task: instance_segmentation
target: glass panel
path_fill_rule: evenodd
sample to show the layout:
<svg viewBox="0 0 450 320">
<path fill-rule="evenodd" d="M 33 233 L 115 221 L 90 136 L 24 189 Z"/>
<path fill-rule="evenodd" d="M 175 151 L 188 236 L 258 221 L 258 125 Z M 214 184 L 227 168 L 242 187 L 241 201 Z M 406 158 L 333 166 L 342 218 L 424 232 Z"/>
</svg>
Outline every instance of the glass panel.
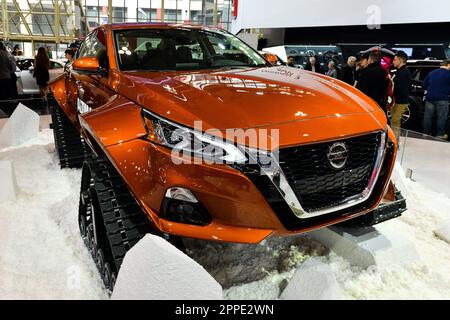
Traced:
<svg viewBox="0 0 450 320">
<path fill-rule="evenodd" d="M 202 3 L 201 12 L 199 16 L 199 23 L 207 25 L 213 25 L 214 23 L 214 1 L 216 0 L 202 0 Z"/>
<path fill-rule="evenodd" d="M 399 162 L 406 176 L 413 180 L 434 191 L 450 196 L 450 170 L 446 169 L 450 167 L 450 142 L 409 130 L 401 129 L 399 143 L 399 149 L 397 155 L 397 162 Z"/>
<path fill-rule="evenodd" d="M 228 30 L 229 28 L 229 22 L 231 22 L 231 13 L 232 1 L 230 0 L 218 0 L 218 7 L 217 11 L 218 17 L 217 16 L 218 27 Z"/>
<path fill-rule="evenodd" d="M 257 66 L 266 65 L 265 60 L 252 49 L 237 38 L 226 33 L 200 30 L 176 29 L 152 29 L 122 30 L 115 32 L 115 39 L 119 68 L 123 70 L 190 70 L 235 67 Z"/>
</svg>

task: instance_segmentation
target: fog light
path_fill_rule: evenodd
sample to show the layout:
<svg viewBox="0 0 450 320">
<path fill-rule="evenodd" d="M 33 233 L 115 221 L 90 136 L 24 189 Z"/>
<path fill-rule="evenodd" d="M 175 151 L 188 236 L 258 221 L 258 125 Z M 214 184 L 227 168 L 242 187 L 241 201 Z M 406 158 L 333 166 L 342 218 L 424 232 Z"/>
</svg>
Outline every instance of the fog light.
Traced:
<svg viewBox="0 0 450 320">
<path fill-rule="evenodd" d="M 161 217 L 170 221 L 198 225 L 206 225 L 211 222 L 211 218 L 205 207 L 200 203 L 190 190 L 177 187 L 175 188 L 171 188 L 167 190 L 161 206 Z"/>
<path fill-rule="evenodd" d="M 195 203 L 199 202 L 189 189 L 187 189 L 179 187 L 173 187 L 175 188 L 171 188 L 166 191 L 165 197 L 178 200 L 194 203 Z"/>
</svg>

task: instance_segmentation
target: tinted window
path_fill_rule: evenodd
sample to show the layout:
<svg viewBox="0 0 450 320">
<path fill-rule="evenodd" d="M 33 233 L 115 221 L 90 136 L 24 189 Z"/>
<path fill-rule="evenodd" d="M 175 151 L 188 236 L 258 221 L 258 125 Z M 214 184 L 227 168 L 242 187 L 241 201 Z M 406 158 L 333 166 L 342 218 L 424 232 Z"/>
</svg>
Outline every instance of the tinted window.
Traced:
<svg viewBox="0 0 450 320">
<path fill-rule="evenodd" d="M 34 59 L 19 59 L 21 60 L 17 60 L 16 63 L 17 67 L 21 70 L 28 70 L 33 64 Z"/>
<path fill-rule="evenodd" d="M 60 63 L 53 61 L 50 62 L 51 66 L 52 69 L 63 68 L 63 67 Z"/>
<path fill-rule="evenodd" d="M 215 32 L 203 30 L 180 29 L 157 29 L 123 30 L 115 31 L 115 46 L 120 70 L 192 70 L 206 68 L 212 68 L 236 66 L 266 66 L 266 61 L 257 52 L 232 35 L 219 31 Z"/>
<path fill-rule="evenodd" d="M 431 71 L 436 69 L 438 67 L 434 67 L 425 66 L 421 67 L 409 67 L 410 72 L 412 76 L 412 79 L 416 81 L 424 81 L 425 78 Z"/>
<path fill-rule="evenodd" d="M 82 44 L 79 50 L 78 51 L 78 58 L 81 57 L 94 57 L 98 55 L 99 51 L 104 50 L 105 50 L 106 46 L 106 37 L 104 32 L 102 29 L 98 29 L 87 36 L 87 37 Z"/>
</svg>

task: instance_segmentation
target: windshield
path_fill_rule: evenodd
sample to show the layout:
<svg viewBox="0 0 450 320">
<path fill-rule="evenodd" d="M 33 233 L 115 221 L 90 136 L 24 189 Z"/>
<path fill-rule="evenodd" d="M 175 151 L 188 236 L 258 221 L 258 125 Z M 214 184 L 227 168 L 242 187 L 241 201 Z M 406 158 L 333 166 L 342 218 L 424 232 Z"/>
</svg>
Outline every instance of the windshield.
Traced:
<svg viewBox="0 0 450 320">
<path fill-rule="evenodd" d="M 180 28 L 174 29 L 149 29 L 123 30 L 115 31 L 115 44 L 118 63 L 121 70 L 190 70 L 227 67 L 252 66 L 267 66 L 266 61 L 254 50 L 235 37 L 224 32 L 219 31 L 195 30 Z"/>
</svg>

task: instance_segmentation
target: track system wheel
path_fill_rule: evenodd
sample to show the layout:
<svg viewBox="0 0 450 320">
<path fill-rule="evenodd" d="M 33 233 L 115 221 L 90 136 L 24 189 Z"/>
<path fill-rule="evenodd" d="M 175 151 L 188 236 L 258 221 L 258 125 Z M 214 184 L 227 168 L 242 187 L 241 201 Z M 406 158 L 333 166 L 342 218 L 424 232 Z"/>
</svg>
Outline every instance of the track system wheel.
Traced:
<svg viewBox="0 0 450 320">
<path fill-rule="evenodd" d="M 81 168 L 85 159 L 90 155 L 90 150 L 80 135 L 78 130 L 64 112 L 59 106 L 51 106 L 50 111 L 52 119 L 52 126 L 55 143 L 55 148 L 58 155 L 61 168 Z"/>
<path fill-rule="evenodd" d="M 114 285 L 112 277 L 114 271 L 112 269 L 111 263 L 107 262 L 104 264 L 103 271 L 103 279 L 105 286 L 107 290 L 113 291 Z"/>
<path fill-rule="evenodd" d="M 86 234 L 87 236 L 87 245 L 89 250 L 92 251 L 95 245 L 95 238 L 93 225 L 92 223 L 88 225 Z"/>
<path fill-rule="evenodd" d="M 79 215 L 79 225 L 80 233 L 83 238 L 85 238 L 87 233 L 87 225 L 86 216 L 84 215 Z"/>
<path fill-rule="evenodd" d="M 90 157 L 83 165 L 79 209 L 80 232 L 83 236 L 81 224 L 86 219 L 87 245 L 93 257 L 106 288 L 111 292 L 114 286 L 120 266 L 127 251 L 135 245 L 145 234 L 154 232 L 147 215 L 143 212 L 118 173 L 108 160 Z"/>
<path fill-rule="evenodd" d="M 100 247 L 97 251 L 96 260 L 96 264 L 98 269 L 101 275 L 104 271 L 105 259 L 105 255 L 103 250 Z"/>
<path fill-rule="evenodd" d="M 117 274 L 114 270 L 111 275 L 111 288 L 114 288 L 117 278 Z"/>
</svg>

